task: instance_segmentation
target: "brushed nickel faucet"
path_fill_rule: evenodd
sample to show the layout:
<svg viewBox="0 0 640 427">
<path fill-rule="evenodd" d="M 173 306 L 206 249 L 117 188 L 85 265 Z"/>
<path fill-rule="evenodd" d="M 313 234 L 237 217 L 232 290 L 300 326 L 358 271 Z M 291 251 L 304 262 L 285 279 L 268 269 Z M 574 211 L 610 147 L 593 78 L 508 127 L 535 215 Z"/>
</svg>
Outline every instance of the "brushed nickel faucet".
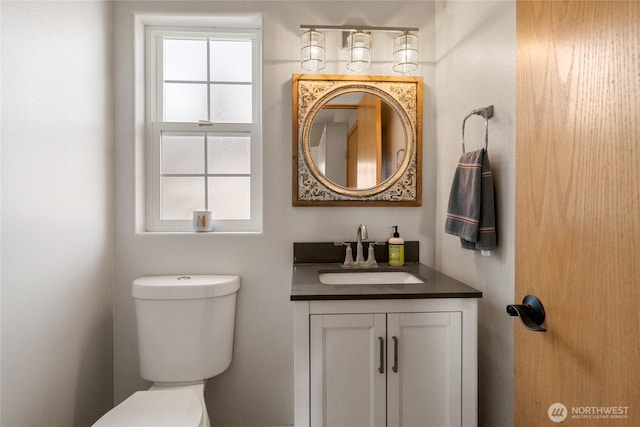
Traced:
<svg viewBox="0 0 640 427">
<path fill-rule="evenodd" d="M 357 250 L 355 264 L 363 264 L 365 263 L 362 240 L 364 239 L 368 239 L 368 234 L 366 226 L 363 224 L 359 224 L 357 231 Z"/>
<path fill-rule="evenodd" d="M 342 265 L 343 268 L 370 268 L 378 266 L 375 257 L 374 248 L 379 242 L 369 242 L 367 259 L 365 261 L 363 245 L 363 240 L 368 239 L 368 232 L 366 227 L 364 224 L 360 224 L 357 230 L 356 253 L 356 258 L 354 262 L 351 243 L 347 242 L 334 242 L 334 246 L 345 246 L 346 250 L 344 263 Z"/>
</svg>

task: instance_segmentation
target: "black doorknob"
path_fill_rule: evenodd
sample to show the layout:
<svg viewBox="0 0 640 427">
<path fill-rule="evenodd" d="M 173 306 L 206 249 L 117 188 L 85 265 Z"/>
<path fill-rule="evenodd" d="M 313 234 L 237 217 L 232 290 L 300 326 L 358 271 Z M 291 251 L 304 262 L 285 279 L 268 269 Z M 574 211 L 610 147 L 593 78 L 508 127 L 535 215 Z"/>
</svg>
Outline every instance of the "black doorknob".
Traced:
<svg viewBox="0 0 640 427">
<path fill-rule="evenodd" d="M 532 295 L 528 295 L 524 297 L 522 304 L 518 305 L 508 305 L 506 308 L 507 313 L 511 316 L 518 316 L 527 329 L 537 332 L 546 332 L 546 329 L 541 326 L 544 322 L 545 318 L 545 313 L 543 305 L 537 297 Z"/>
</svg>

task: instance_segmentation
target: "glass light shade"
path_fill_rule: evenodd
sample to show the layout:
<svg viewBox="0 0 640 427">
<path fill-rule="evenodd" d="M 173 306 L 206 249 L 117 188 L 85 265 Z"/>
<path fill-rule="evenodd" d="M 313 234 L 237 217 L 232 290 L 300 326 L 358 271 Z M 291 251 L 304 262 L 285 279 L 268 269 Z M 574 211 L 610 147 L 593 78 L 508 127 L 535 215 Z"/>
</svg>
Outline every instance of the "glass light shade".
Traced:
<svg viewBox="0 0 640 427">
<path fill-rule="evenodd" d="M 359 31 L 350 34 L 347 39 L 348 47 L 347 54 L 348 52 L 348 61 L 346 68 L 351 71 L 358 72 L 362 72 L 368 70 L 371 66 L 371 34 Z"/>
<path fill-rule="evenodd" d="M 305 69 L 311 71 L 315 71 L 323 69 L 326 65 L 325 60 L 325 39 L 324 34 L 311 29 L 310 30 L 302 34 L 301 39 L 302 44 L 301 51 L 301 66 Z"/>
<path fill-rule="evenodd" d="M 393 48 L 393 53 L 394 61 L 393 70 L 400 73 L 405 73 L 413 71 L 418 68 L 418 58 L 419 54 L 418 47 L 418 37 L 407 33 L 404 33 L 394 39 Z"/>
</svg>

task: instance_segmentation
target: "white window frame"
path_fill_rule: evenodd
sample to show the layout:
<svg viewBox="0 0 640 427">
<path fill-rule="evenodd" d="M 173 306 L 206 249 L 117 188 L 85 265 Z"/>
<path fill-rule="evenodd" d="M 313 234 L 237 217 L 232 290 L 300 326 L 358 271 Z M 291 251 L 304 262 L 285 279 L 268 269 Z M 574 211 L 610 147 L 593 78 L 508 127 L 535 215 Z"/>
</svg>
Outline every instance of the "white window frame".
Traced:
<svg viewBox="0 0 640 427">
<path fill-rule="evenodd" d="M 214 220 L 214 227 L 212 233 L 257 233 L 262 231 L 262 69 L 261 53 L 262 35 L 260 28 L 238 28 L 191 26 L 150 26 L 145 27 L 145 44 L 146 84 L 145 89 L 146 107 L 145 124 L 146 180 L 145 184 L 146 202 L 146 232 L 193 232 L 192 220 L 170 220 L 161 218 L 161 132 L 190 132 L 205 133 L 216 136 L 223 135 L 248 135 L 251 140 L 250 169 L 251 187 L 251 206 L 249 219 L 240 219 Z M 162 37 L 186 34 L 195 37 L 213 37 L 223 39 L 252 39 L 252 123 L 170 122 L 162 122 L 163 92 Z"/>
</svg>

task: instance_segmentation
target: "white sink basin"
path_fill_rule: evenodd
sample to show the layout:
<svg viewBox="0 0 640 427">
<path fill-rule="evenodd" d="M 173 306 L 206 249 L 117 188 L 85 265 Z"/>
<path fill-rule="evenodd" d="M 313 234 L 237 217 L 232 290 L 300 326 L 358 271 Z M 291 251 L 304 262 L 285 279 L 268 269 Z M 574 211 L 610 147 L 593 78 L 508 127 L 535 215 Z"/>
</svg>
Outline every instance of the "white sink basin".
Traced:
<svg viewBox="0 0 640 427">
<path fill-rule="evenodd" d="M 403 271 L 350 271 L 346 272 L 319 272 L 319 279 L 321 283 L 329 285 L 361 285 L 384 284 L 399 284 L 424 283 L 424 281 L 410 273 Z"/>
</svg>

